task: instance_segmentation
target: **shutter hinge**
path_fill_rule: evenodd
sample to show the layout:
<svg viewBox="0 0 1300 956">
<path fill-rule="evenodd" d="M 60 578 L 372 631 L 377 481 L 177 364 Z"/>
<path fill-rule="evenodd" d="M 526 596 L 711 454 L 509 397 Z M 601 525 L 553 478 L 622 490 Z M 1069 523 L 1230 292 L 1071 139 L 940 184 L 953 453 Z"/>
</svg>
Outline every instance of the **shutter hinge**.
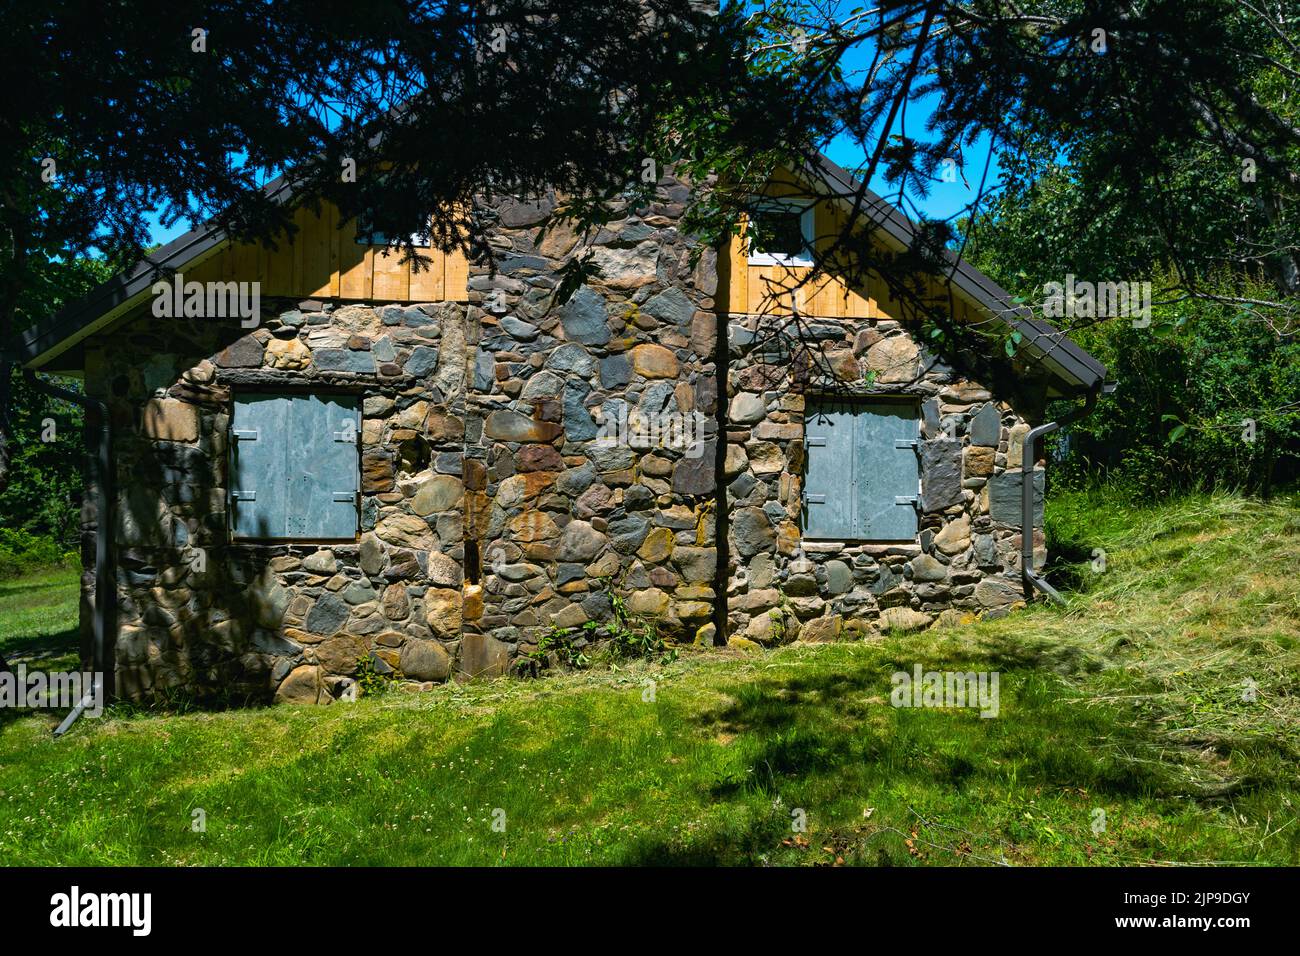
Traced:
<svg viewBox="0 0 1300 956">
<path fill-rule="evenodd" d="M 358 493 L 354 491 L 348 492 L 342 492 L 336 491 L 332 493 L 332 500 L 335 502 L 351 502 L 355 503 L 357 498 Z"/>
<path fill-rule="evenodd" d="M 919 496 L 915 495 L 910 496 L 896 496 L 894 500 L 894 505 L 910 505 L 914 507 L 918 506 L 919 500 Z"/>
<path fill-rule="evenodd" d="M 807 437 L 805 440 L 806 446 L 811 447 L 822 447 L 826 446 L 827 441 L 826 437 Z"/>
<path fill-rule="evenodd" d="M 919 449 L 919 440 L 913 439 L 896 439 L 894 448 L 899 449 L 910 448 L 914 450 Z"/>
<path fill-rule="evenodd" d="M 236 441 L 243 440 L 257 440 L 259 437 L 259 430 L 255 429 L 248 430 L 246 429 L 232 429 L 231 434 Z"/>
<path fill-rule="evenodd" d="M 231 490 L 231 496 L 232 500 L 239 501 L 251 501 L 256 499 L 256 491 Z"/>
<path fill-rule="evenodd" d="M 824 495 L 805 494 L 804 497 L 806 503 L 813 504 L 821 504 L 826 502 L 826 496 Z"/>
<path fill-rule="evenodd" d="M 333 432 L 333 440 L 337 442 L 342 442 L 351 444 L 355 444 L 357 433 L 355 427 L 341 431 Z"/>
</svg>

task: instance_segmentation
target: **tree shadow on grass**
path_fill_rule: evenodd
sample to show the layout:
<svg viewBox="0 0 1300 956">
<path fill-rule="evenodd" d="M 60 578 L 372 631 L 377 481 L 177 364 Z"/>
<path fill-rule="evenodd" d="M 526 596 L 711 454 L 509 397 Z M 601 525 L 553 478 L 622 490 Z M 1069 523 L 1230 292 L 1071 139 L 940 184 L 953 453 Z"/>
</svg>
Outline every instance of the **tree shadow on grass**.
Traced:
<svg viewBox="0 0 1300 956">
<path fill-rule="evenodd" d="M 8 639 L 0 643 L 0 648 L 11 667 L 24 663 L 28 669 L 40 669 L 45 666 L 45 662 L 70 656 L 80 656 L 80 629 L 74 626 L 55 633 Z"/>
</svg>

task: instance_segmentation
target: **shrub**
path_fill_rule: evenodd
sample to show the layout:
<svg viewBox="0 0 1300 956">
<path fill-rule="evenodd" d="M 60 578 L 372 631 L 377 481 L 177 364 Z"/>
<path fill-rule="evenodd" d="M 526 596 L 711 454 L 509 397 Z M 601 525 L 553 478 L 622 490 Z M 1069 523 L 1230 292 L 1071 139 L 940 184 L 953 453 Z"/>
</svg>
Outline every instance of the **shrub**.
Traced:
<svg viewBox="0 0 1300 956">
<path fill-rule="evenodd" d="M 54 540 L 18 529 L 0 528 L 0 579 L 13 578 L 39 570 L 63 567 L 75 567 L 79 561 L 76 552 L 64 551 Z"/>
</svg>

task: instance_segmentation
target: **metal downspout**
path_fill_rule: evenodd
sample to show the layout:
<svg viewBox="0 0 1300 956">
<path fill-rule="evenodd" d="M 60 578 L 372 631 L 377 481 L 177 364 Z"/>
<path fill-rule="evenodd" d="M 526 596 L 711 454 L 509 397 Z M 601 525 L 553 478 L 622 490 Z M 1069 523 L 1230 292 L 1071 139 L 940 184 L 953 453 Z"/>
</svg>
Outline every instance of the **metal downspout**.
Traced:
<svg viewBox="0 0 1300 956">
<path fill-rule="evenodd" d="M 109 640 L 114 633 L 116 584 L 112 561 L 113 514 L 111 505 L 114 495 L 111 449 L 111 424 L 106 404 L 88 396 L 55 386 L 41 379 L 31 370 L 24 370 L 25 379 L 41 393 L 73 403 L 99 416 L 98 439 L 91 460 L 91 479 L 95 489 L 96 507 L 96 568 L 95 603 L 93 623 L 92 668 L 95 675 L 94 692 L 102 703 L 112 691 L 112 671 L 108 657 Z M 95 699 L 88 693 L 55 731 L 55 736 L 62 736 Z"/>
<path fill-rule="evenodd" d="M 0 423 L 3 423 L 5 437 L 9 444 L 13 442 L 15 433 L 9 415 L 11 380 L 13 363 L 6 354 L 0 361 Z M 0 653 L 0 674 L 12 672 L 10 667 L 4 656 Z"/>
<path fill-rule="evenodd" d="M 1043 592 L 1055 603 L 1064 604 L 1065 600 L 1045 579 L 1034 570 L 1034 484 L 1033 477 L 1036 458 L 1035 448 L 1038 439 L 1090 413 L 1096 404 L 1102 385 L 1087 392 L 1085 404 L 1073 410 L 1062 419 L 1042 424 L 1030 430 L 1025 436 L 1022 454 L 1022 480 L 1021 563 L 1027 598 L 1031 597 L 1035 588 Z"/>
</svg>

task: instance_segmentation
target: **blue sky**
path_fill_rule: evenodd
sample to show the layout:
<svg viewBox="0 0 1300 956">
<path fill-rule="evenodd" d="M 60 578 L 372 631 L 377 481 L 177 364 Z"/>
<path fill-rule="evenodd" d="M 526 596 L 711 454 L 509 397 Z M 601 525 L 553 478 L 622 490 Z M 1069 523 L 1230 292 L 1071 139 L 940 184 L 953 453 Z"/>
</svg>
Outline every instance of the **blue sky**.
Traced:
<svg viewBox="0 0 1300 956">
<path fill-rule="evenodd" d="M 962 212 L 974 198 L 989 151 L 988 139 L 984 139 L 965 151 L 965 176 L 969 186 L 962 182 L 960 176 L 955 183 L 941 182 L 931 184 L 929 195 L 922 199 L 911 193 L 911 199 L 924 214 L 933 218 L 947 218 Z M 824 151 L 833 161 L 847 169 L 854 170 L 866 164 L 868 157 L 865 151 L 846 136 L 839 136 L 825 147 Z M 925 139 L 925 123 L 934 108 L 934 97 L 908 104 L 906 112 L 907 130 L 914 137 Z M 187 232 L 190 225 L 183 220 L 165 229 L 154 215 L 150 220 L 152 238 L 155 243 L 165 243 Z M 860 45 L 847 53 L 843 62 L 846 71 L 851 77 L 854 71 L 865 69 L 870 59 L 871 47 Z M 870 186 L 892 202 L 898 194 L 878 172 Z M 986 189 L 993 187 L 997 181 L 998 167 L 995 161 L 989 171 Z M 898 133 L 902 121 L 896 123 L 893 131 Z"/>
</svg>

